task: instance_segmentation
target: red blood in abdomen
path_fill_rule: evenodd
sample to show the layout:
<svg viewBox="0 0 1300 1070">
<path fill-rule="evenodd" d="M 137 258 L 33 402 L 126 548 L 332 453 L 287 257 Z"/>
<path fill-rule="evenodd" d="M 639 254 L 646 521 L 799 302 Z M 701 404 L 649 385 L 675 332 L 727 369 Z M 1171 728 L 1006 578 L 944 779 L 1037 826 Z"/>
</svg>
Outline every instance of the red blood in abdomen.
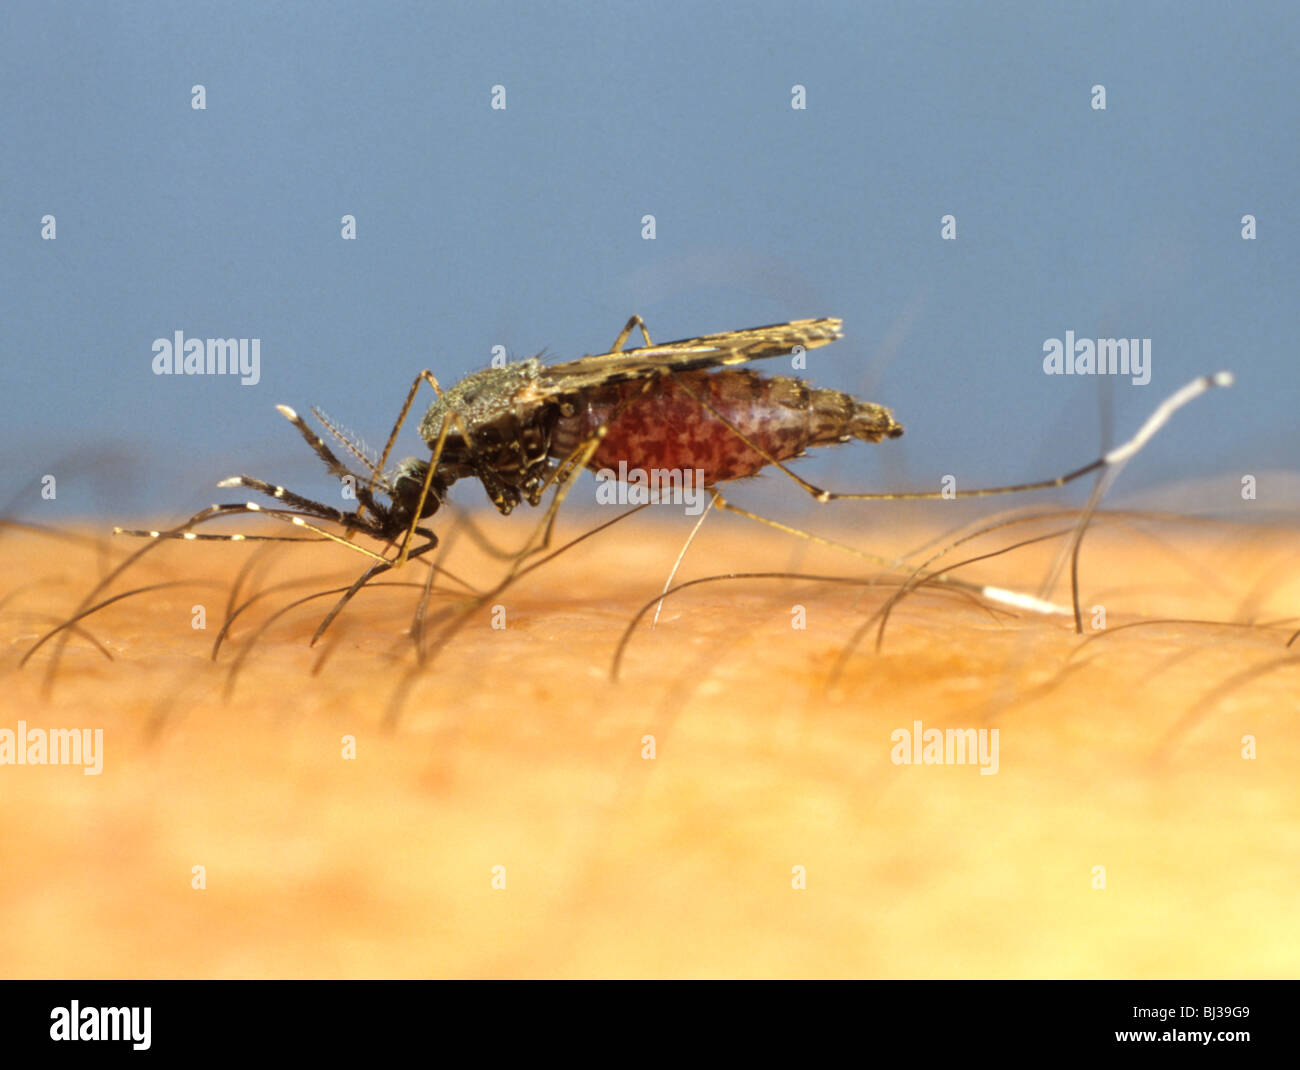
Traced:
<svg viewBox="0 0 1300 1070">
<path fill-rule="evenodd" d="M 635 380 L 589 391 L 584 405 L 573 417 L 561 418 L 552 436 L 552 456 L 565 456 L 603 424 L 608 424 L 606 435 L 587 467 L 618 469 L 620 462 L 637 469 L 703 470 L 704 485 L 755 474 L 770 462 L 700 402 L 701 398 L 773 459 L 784 460 L 801 455 L 809 439 L 809 392 L 795 379 L 766 379 L 748 370 L 737 369 L 711 373 L 691 372 L 649 381 Z"/>
</svg>

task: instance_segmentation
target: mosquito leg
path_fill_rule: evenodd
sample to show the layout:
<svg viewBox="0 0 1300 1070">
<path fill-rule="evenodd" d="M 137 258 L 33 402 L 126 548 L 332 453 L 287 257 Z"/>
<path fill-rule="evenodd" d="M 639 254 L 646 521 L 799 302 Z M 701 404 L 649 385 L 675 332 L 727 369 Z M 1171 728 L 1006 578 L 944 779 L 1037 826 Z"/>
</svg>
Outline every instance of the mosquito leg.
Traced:
<svg viewBox="0 0 1300 1070">
<path fill-rule="evenodd" d="M 554 483 L 557 489 L 543 517 L 513 561 L 511 566 L 500 586 L 485 597 L 490 597 L 502 590 L 516 577 L 527 558 L 544 552 L 549 548 L 558 509 L 581 473 L 587 466 L 607 434 L 609 428 L 619 417 L 624 409 L 621 405 L 609 420 L 594 429 L 591 435 L 578 445 L 549 472 L 541 488 L 542 493 Z M 638 317 L 633 316 L 623 334 L 627 334 Z M 643 389 L 648 389 L 652 384 L 648 381 Z"/>
<path fill-rule="evenodd" d="M 551 472 L 546 485 L 554 482 L 558 485 L 545 514 L 534 528 L 523 548 L 514 558 L 504 577 L 490 589 L 472 599 L 459 609 L 443 611 L 439 618 L 447 618 L 438 639 L 445 642 L 468 620 L 471 614 L 510 587 L 522 572 L 529 571 L 535 566 L 523 567 L 527 558 L 545 552 L 549 547 L 555 520 L 559 507 L 605 436 L 607 425 L 600 425 L 588 439 L 581 443 Z M 422 647 L 418 646 L 417 670 L 425 659 Z M 426 629 L 422 619 L 420 630 L 422 639 Z"/>
<path fill-rule="evenodd" d="M 275 537 L 237 535 L 204 536 L 189 529 L 221 516 L 249 512 L 244 504 L 211 505 L 195 514 L 183 523 L 167 531 L 129 531 L 115 527 L 115 533 L 138 535 L 151 540 L 105 574 L 76 607 L 68 623 L 72 623 L 87 615 L 84 611 L 94 604 L 99 595 L 143 556 L 153 550 L 165 539 L 178 539 L 197 540 L 205 537 L 227 541 L 238 541 L 275 538 Z M 34 653 L 49 640 L 65 631 L 67 624 L 55 628 L 41 636 L 24 654 L 19 663 L 21 669 Z M 56 667 L 67 638 L 63 635 L 51 663 L 51 668 Z"/>
<path fill-rule="evenodd" d="M 439 398 L 443 397 L 443 392 L 436 378 L 431 371 L 424 369 L 414 380 L 375 468 L 376 474 L 372 479 L 368 489 L 372 489 L 377 474 L 383 471 L 401 428 L 410 411 L 421 382 L 427 382 Z"/>
<path fill-rule="evenodd" d="M 409 557 L 411 543 L 419 524 L 434 476 L 438 468 L 449 429 L 455 413 L 449 411 L 444 417 L 433 451 L 431 459 L 427 467 L 419 498 L 412 514 L 410 526 L 403 538 L 399 553 L 394 562 L 394 568 L 401 568 Z"/>
<path fill-rule="evenodd" d="M 327 530 L 310 523 L 300 515 L 279 510 L 263 508 L 259 503 L 249 502 L 245 504 L 246 511 L 268 516 L 307 530 L 375 561 L 388 563 L 388 559 L 377 553 L 373 552 Z M 332 516 L 324 519 L 334 519 Z"/>
<path fill-rule="evenodd" d="M 302 586 L 313 581 L 309 579 L 297 579 L 270 586 L 251 595 L 241 603 L 231 609 L 214 642 L 212 650 L 212 660 L 217 660 L 220 649 L 236 619 L 257 602 L 279 591 Z M 309 645 L 314 645 L 349 599 L 373 578 L 385 570 L 385 565 L 375 565 L 349 587 L 336 587 L 324 594 L 344 592 L 344 597 L 319 627 Z M 421 527 L 418 533 L 432 540 L 412 553 L 412 557 L 421 555 L 439 544 L 431 533 Z M 430 570 L 444 575 L 463 586 L 467 586 L 463 580 L 441 567 L 433 565 Z M 423 584 L 391 584 L 390 586 L 410 586 L 423 587 Z"/>
<path fill-rule="evenodd" d="M 577 446 L 549 475 L 543 488 L 554 482 L 557 489 L 543 517 L 514 561 L 504 582 L 508 582 L 515 577 L 526 558 L 545 551 L 549 547 L 554 523 L 559 508 L 605 437 L 608 424 L 603 424 L 596 428 L 589 438 Z"/>
<path fill-rule="evenodd" d="M 313 646 L 324 634 L 334 620 L 350 600 L 373 579 L 384 572 L 397 567 L 394 563 L 384 561 L 371 567 L 348 588 L 316 629 L 309 644 Z M 412 551 L 408 556 L 408 560 L 413 560 L 434 549 L 438 545 L 436 538 L 430 541 Z M 431 577 L 437 569 L 430 569 Z"/>
<path fill-rule="evenodd" d="M 254 541 L 275 542 L 318 542 L 323 540 L 314 538 L 286 536 L 277 536 L 241 533 L 221 534 L 186 532 L 172 532 L 114 527 L 113 534 L 162 541 L 170 540 L 187 541 L 211 541 L 234 542 Z M 244 506 L 240 505 L 237 512 L 249 512 Z"/>
<path fill-rule="evenodd" d="M 997 602 L 1044 614 L 1057 615 L 1070 612 L 1064 608 L 1044 600 L 990 586 L 976 584 L 943 574 L 926 573 L 902 561 L 870 553 L 763 516 L 735 505 L 728 501 L 714 488 L 710 488 L 715 505 L 721 510 L 728 511 L 777 530 L 840 551 L 845 552 L 895 571 L 912 572 L 915 579 L 940 582 L 951 586 L 955 586 Z"/>
<path fill-rule="evenodd" d="M 656 627 L 659 619 L 664 601 L 683 560 L 709 513 L 718 501 L 720 496 L 714 495 L 710 499 L 709 505 L 702 511 L 700 517 L 693 526 L 674 563 L 666 580 L 659 600 L 656 605 L 650 628 Z"/>
<path fill-rule="evenodd" d="M 1123 468 L 1178 410 L 1212 388 L 1230 386 L 1234 380 L 1231 373 L 1221 372 L 1193 380 L 1160 403 L 1131 439 L 1088 464 L 1056 478 L 992 488 L 938 492 L 872 493 L 833 493 L 809 483 L 756 444 L 713 406 L 693 391 L 678 377 L 674 377 L 678 385 L 753 450 L 788 476 L 820 503 L 836 500 L 907 500 L 981 497 L 1061 487 L 1091 473 L 1099 473 L 1099 479 L 1074 531 L 1069 550 L 1071 565 L 1072 597 L 1076 631 L 1082 632 L 1078 587 L 1078 561 L 1081 543 L 1088 524 L 1102 497 Z M 1037 612 L 1058 613 L 1062 609 L 1041 598 L 989 587 L 981 592 L 988 597 Z M 775 527 L 794 530 L 721 502 L 722 507 Z"/>
<path fill-rule="evenodd" d="M 536 526 L 522 549 L 515 557 L 505 575 L 493 588 L 472 600 L 457 613 L 453 613 L 443 633 L 443 640 L 449 637 L 468 619 L 470 614 L 507 589 L 521 574 L 536 566 L 523 567 L 529 557 L 543 553 L 549 548 L 555 521 L 560 506 L 606 435 L 608 424 L 601 424 L 588 439 L 578 445 L 548 476 L 544 488 L 554 482 L 558 486 L 544 515 Z M 419 665 L 424 661 L 423 649 L 417 644 Z M 421 626 L 421 639 L 424 630 L 422 621 Z"/>
<path fill-rule="evenodd" d="M 751 449 L 788 476 L 821 504 L 836 500 L 926 500 L 981 497 L 1062 487 L 1088 474 L 1123 465 L 1137 453 L 1177 410 L 1214 387 L 1230 386 L 1234 380 L 1231 373 L 1222 372 L 1194 380 L 1163 401 L 1129 441 L 1087 464 L 1055 478 L 989 488 L 927 492 L 843 493 L 827 491 L 807 481 L 754 442 L 707 401 L 690 389 L 680 377 L 674 376 L 677 385 L 735 434 Z"/>
<path fill-rule="evenodd" d="M 875 584 L 876 580 L 832 575 L 809 574 L 794 572 L 733 572 L 693 579 L 677 584 L 643 604 L 625 627 L 616 648 L 611 667 L 610 681 L 618 680 L 626 651 L 640 621 L 650 610 L 665 599 L 678 593 L 701 585 L 734 580 L 763 580 L 768 579 L 813 581 L 839 585 L 868 586 Z M 983 604 L 975 595 L 965 590 L 951 590 L 943 593 L 959 594 L 987 613 L 996 621 L 999 614 L 1014 616 L 1005 610 L 996 610 Z"/>
<path fill-rule="evenodd" d="M 622 350 L 632 331 L 639 327 L 643 337 L 645 346 L 653 345 L 646 329 L 646 325 L 640 315 L 634 314 L 629 319 L 619 334 L 609 352 L 617 352 Z"/>
<path fill-rule="evenodd" d="M 360 531 L 381 539 L 383 535 L 368 522 L 357 520 L 356 515 L 339 511 L 251 477 L 239 476 L 221 482 L 222 486 L 246 486 L 290 503 L 294 510 L 268 509 L 255 502 L 210 508 L 222 510 L 224 515 L 241 512 L 268 516 L 314 533 L 319 539 L 297 540 L 292 538 L 238 533 L 227 535 L 204 534 L 186 530 L 194 521 L 167 532 L 115 528 L 114 533 L 159 540 L 168 539 L 222 541 L 331 541 L 373 560 L 384 561 L 384 557 L 307 521 L 303 516 L 334 521 L 353 531 Z"/>
<path fill-rule="evenodd" d="M 224 696 L 228 701 L 232 695 L 238 675 L 244 663 L 251 654 L 263 634 L 279 619 L 299 606 L 316 599 L 339 593 L 347 588 L 338 587 L 306 595 L 279 608 L 258 625 L 248 641 L 235 655 L 231 662 L 225 685 Z"/>
</svg>

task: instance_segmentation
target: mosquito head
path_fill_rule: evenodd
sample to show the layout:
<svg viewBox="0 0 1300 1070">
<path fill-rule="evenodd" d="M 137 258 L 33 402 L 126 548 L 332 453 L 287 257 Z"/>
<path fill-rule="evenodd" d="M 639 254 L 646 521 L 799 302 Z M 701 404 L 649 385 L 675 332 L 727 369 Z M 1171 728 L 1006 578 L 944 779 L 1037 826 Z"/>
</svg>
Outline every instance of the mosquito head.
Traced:
<svg viewBox="0 0 1300 1070">
<path fill-rule="evenodd" d="M 393 504 L 393 514 L 400 527 L 406 527 L 418 507 L 420 519 L 427 518 L 438 510 L 447 491 L 447 483 L 436 477 L 430 481 L 422 506 L 420 502 L 429 468 L 429 461 L 412 457 L 400 462 L 390 482 L 390 491 Z"/>
</svg>

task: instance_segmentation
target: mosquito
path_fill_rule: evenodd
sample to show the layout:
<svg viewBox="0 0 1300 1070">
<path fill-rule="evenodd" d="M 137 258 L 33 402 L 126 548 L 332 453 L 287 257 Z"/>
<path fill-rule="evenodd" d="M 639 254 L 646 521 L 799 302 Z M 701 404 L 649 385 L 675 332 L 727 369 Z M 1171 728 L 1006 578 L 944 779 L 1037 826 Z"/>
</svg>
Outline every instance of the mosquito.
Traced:
<svg viewBox="0 0 1300 1070">
<path fill-rule="evenodd" d="M 474 372 L 445 390 L 428 369 L 416 375 L 379 458 L 373 462 L 359 444 L 314 409 L 315 415 L 364 472 L 353 472 L 292 408 L 277 406 L 329 471 L 354 486 L 358 508 L 344 511 L 251 475 L 233 476 L 218 485 L 249 488 L 273 500 L 272 507 L 250 502 L 209 506 L 170 531 L 114 531 L 156 539 L 276 539 L 272 536 L 200 534 L 191 529 L 218 517 L 246 513 L 265 515 L 308 531 L 370 558 L 373 564 L 344 595 L 316 632 L 315 641 L 347 601 L 375 576 L 426 554 L 439 544 L 429 522 L 458 480 L 476 479 L 500 514 L 509 515 L 522 501 L 538 507 L 549 488 L 555 488 L 545 513 L 500 583 L 473 604 L 480 604 L 516 579 L 529 558 L 548 549 L 558 509 L 583 469 L 702 470 L 713 505 L 794 534 L 816 538 L 730 504 L 717 486 L 775 466 L 817 501 L 971 498 L 1057 488 L 1106 469 L 1107 483 L 1177 409 L 1210 388 L 1232 383 L 1229 372 L 1196 379 L 1162 403 L 1131 441 L 1061 476 L 982 489 L 855 493 L 831 492 L 807 481 L 787 465 L 811 449 L 859 440 L 875 443 L 902 436 L 903 428 L 889 408 L 789 376 L 769 375 L 739 365 L 822 347 L 843 337 L 839 318 L 805 319 L 654 344 L 642 317 L 632 315 L 607 352 L 548 366 L 536 357 Z M 418 427 L 430 456 L 406 458 L 389 471 L 386 464 L 423 383 L 435 394 Z M 965 584 L 992 600 L 1043 612 L 1059 609 L 1028 595 Z M 91 600 L 139 556 L 135 554 L 102 580 L 69 622 L 38 640 L 25 659 L 55 633 L 88 615 Z M 378 552 L 353 541 L 359 534 L 383 545 Z M 644 345 L 624 348 L 637 329 Z"/>
</svg>

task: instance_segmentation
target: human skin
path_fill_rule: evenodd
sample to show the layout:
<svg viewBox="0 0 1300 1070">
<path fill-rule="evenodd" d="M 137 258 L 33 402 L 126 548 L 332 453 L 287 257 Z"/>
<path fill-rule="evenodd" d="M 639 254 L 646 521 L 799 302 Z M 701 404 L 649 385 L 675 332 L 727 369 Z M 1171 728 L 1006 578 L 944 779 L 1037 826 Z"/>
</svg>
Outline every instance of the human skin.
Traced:
<svg viewBox="0 0 1300 1070">
<path fill-rule="evenodd" d="M 352 581 L 367 563 L 338 545 L 284 545 L 262 561 L 245 588 L 297 581 L 242 615 L 216 662 L 209 658 L 232 582 L 256 544 L 159 544 L 110 589 L 179 580 L 90 616 L 58 657 L 50 641 L 19 670 L 18 659 L 136 545 L 8 530 L 0 558 L 1 724 L 104 729 L 103 773 L 51 766 L 0 766 L 0 973 L 8 977 L 663 976 L 1120 977 L 1292 976 L 1295 968 L 1294 877 L 1300 857 L 1300 806 L 1292 777 L 1300 756 L 1300 668 L 1285 624 L 1300 595 L 1291 530 L 1110 519 L 1090 531 L 1080 563 L 1086 629 L 1105 606 L 1106 631 L 1086 643 L 1067 618 L 991 613 L 962 593 L 924 589 L 899 605 L 877 652 L 873 635 L 846 656 L 849 639 L 896 588 L 806 580 L 744 579 L 698 585 L 668 600 L 656 627 L 638 624 L 616 681 L 609 676 L 620 633 L 661 586 L 690 525 L 641 513 L 549 561 L 467 617 L 454 637 L 436 639 L 437 613 L 465 601 L 434 594 L 425 663 L 418 668 L 409 631 L 418 585 L 365 590 L 314 648 L 308 641 L 333 599 L 318 599 L 278 619 L 248 648 L 259 622 L 295 597 Z M 729 571 L 797 570 L 841 578 L 897 575 L 730 516 L 709 518 L 678 579 Z M 894 764 L 892 733 L 923 727 L 999 729 L 999 767 Z M 1033 592 L 1060 540 L 990 560 L 959 574 Z M 888 555 L 902 552 L 951 525 L 817 530 Z M 445 564 L 481 589 L 506 568 L 459 539 Z M 999 531 L 970 549 L 989 550 L 1060 524 Z M 1165 618 L 1234 621 L 1255 626 L 1119 625 Z M 492 539 L 517 546 L 527 525 L 488 523 Z M 422 585 L 427 571 L 416 562 L 385 580 Z M 590 525 L 568 517 L 555 546 Z"/>
</svg>

